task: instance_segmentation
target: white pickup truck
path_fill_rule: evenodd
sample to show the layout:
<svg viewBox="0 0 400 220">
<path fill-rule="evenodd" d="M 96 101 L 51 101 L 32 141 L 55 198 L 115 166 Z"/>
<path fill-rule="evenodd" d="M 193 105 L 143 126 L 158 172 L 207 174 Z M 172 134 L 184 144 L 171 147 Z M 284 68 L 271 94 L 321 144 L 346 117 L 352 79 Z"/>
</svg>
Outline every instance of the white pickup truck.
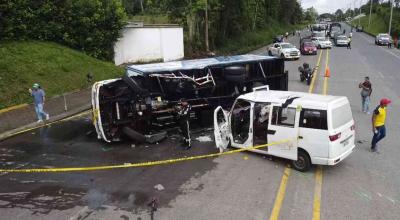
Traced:
<svg viewBox="0 0 400 220">
<path fill-rule="evenodd" d="M 296 59 L 296 60 L 300 58 L 300 51 L 293 45 L 289 43 L 276 43 L 272 45 L 274 46 L 269 47 L 268 50 L 268 54 L 271 56 L 275 56 L 280 57 L 286 59 Z"/>
</svg>

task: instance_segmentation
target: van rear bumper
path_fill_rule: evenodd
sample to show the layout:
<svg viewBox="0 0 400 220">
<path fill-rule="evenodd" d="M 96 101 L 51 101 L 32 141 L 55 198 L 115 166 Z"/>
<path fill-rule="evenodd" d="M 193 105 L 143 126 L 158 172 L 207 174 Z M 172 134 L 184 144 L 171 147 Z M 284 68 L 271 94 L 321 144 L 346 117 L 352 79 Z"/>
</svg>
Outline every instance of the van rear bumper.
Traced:
<svg viewBox="0 0 400 220">
<path fill-rule="evenodd" d="M 344 152 L 340 155 L 338 157 L 332 158 L 323 158 L 317 157 L 313 158 L 313 164 L 326 165 L 335 165 L 342 161 L 343 160 L 350 155 L 353 151 L 355 147 L 355 145 L 354 145 L 348 150 Z"/>
</svg>

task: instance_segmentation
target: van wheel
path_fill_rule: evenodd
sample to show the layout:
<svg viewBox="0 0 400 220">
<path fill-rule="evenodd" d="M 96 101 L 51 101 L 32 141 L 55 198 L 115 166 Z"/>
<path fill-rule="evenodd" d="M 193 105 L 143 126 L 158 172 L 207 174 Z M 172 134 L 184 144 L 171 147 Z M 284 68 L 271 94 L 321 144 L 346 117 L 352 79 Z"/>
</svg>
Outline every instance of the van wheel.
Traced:
<svg viewBox="0 0 400 220">
<path fill-rule="evenodd" d="M 294 169 L 299 171 L 304 172 L 308 171 L 311 167 L 311 161 L 308 154 L 304 151 L 303 150 L 299 150 L 298 153 L 298 159 L 296 161 L 292 161 L 292 166 L 293 164 Z"/>
</svg>

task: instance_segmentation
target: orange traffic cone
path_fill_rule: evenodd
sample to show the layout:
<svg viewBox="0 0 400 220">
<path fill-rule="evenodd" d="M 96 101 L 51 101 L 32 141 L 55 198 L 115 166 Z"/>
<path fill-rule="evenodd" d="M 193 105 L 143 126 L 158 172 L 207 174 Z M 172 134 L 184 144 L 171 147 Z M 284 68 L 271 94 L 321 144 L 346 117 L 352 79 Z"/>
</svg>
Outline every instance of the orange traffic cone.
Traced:
<svg viewBox="0 0 400 220">
<path fill-rule="evenodd" d="M 330 77 L 330 70 L 328 66 L 325 71 L 325 77 Z"/>
</svg>

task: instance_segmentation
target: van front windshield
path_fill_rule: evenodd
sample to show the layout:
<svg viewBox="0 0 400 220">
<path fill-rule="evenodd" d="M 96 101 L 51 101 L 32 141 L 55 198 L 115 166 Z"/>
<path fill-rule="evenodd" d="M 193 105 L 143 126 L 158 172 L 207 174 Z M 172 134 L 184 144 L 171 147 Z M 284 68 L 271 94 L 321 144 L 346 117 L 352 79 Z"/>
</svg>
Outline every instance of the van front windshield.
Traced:
<svg viewBox="0 0 400 220">
<path fill-rule="evenodd" d="M 350 105 L 348 104 L 346 104 L 332 110 L 332 127 L 335 129 L 339 128 L 349 122 L 353 119 Z"/>
</svg>

